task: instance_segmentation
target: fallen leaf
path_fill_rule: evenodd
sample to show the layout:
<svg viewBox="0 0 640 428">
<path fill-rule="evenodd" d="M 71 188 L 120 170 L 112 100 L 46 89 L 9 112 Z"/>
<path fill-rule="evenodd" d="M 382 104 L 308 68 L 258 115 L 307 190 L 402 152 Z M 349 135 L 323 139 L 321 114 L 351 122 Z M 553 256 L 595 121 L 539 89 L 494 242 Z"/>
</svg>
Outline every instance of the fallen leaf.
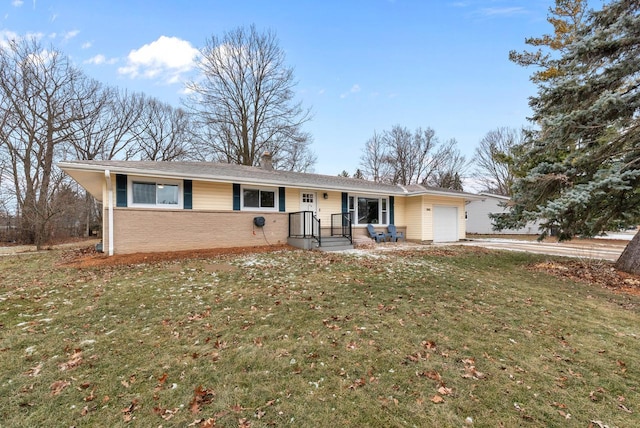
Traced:
<svg viewBox="0 0 640 428">
<path fill-rule="evenodd" d="M 200 424 L 199 428 L 211 428 L 215 427 L 215 419 L 213 418 L 209 418 L 205 420 Z"/>
<path fill-rule="evenodd" d="M 215 393 L 211 390 L 202 387 L 202 385 L 198 385 L 194 390 L 194 395 L 189 405 L 189 407 L 192 413 L 197 413 L 201 411 L 201 406 L 211 403 L 215 397 Z"/>
<path fill-rule="evenodd" d="M 85 399 L 82 399 L 86 402 L 93 401 L 96 397 L 94 393 L 95 389 L 92 389 L 89 396 L 83 398 Z"/>
<path fill-rule="evenodd" d="M 164 420 L 169 421 L 179 410 L 179 408 L 169 409 L 163 409 L 159 407 L 154 407 L 153 412 L 157 414 Z"/>
<path fill-rule="evenodd" d="M 65 380 L 59 380 L 55 382 L 53 382 L 50 386 L 51 394 L 55 396 L 59 394 L 65 389 L 69 386 L 71 385 L 71 383 Z"/>
<path fill-rule="evenodd" d="M 82 350 L 78 349 L 76 349 L 67 362 L 60 364 L 59 365 L 60 370 L 63 371 L 72 369 L 78 366 L 82 363 L 83 360 L 82 355 Z"/>
<path fill-rule="evenodd" d="M 123 413 L 123 418 L 125 422 L 129 422 L 136 418 L 132 415 L 134 411 L 139 409 L 138 403 L 138 399 L 134 399 L 129 406 L 128 406 L 120 411 Z"/>
<path fill-rule="evenodd" d="M 416 371 L 416 375 L 420 377 L 425 377 L 436 381 L 440 383 L 442 383 L 442 379 L 441 375 L 437 372 L 432 370 L 433 371 L 417 372 Z"/>
<path fill-rule="evenodd" d="M 356 389 L 362 387 L 366 385 L 366 382 L 364 378 L 358 378 L 360 379 L 356 379 L 352 384 L 348 386 L 348 389 Z"/>
<path fill-rule="evenodd" d="M 436 404 L 438 404 L 444 402 L 444 398 L 437 394 L 432 397 L 430 401 L 431 401 Z"/>
<path fill-rule="evenodd" d="M 563 417 L 568 420 L 569 419 L 571 419 L 571 414 L 563 411 L 564 410 L 558 410 L 558 413 Z"/>
<path fill-rule="evenodd" d="M 35 377 L 39 375 L 43 365 L 42 363 L 41 363 L 36 366 L 30 369 L 24 373 L 24 374 L 28 376 Z"/>
<path fill-rule="evenodd" d="M 452 394 L 452 389 L 444 386 L 441 386 L 438 390 L 439 393 L 443 395 L 448 395 Z"/>
<path fill-rule="evenodd" d="M 631 410 L 622 404 L 618 404 L 618 407 L 624 411 L 628 413 L 633 413 L 632 410 Z"/>
<path fill-rule="evenodd" d="M 431 341 L 432 340 L 428 340 L 422 342 L 423 347 L 427 349 L 435 349 L 436 347 L 436 346 L 435 342 Z"/>
</svg>

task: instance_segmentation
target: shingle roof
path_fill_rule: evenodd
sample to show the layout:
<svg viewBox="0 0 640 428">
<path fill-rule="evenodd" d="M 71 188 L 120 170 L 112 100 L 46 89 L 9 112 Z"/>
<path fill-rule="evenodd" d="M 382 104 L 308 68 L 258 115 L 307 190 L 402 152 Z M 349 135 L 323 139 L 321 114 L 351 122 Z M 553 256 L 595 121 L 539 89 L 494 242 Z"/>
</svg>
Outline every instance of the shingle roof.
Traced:
<svg viewBox="0 0 640 428">
<path fill-rule="evenodd" d="M 237 183 L 244 184 L 256 184 L 291 187 L 396 195 L 403 195 L 436 194 L 448 196 L 457 196 L 475 199 L 477 196 L 467 193 L 418 185 L 404 186 L 380 183 L 359 179 L 345 177 L 277 170 L 269 170 L 256 167 L 232 164 L 207 162 L 172 162 L 136 161 L 113 161 L 67 161 L 61 162 L 57 165 L 66 172 L 75 171 L 93 171 L 102 173 L 107 169 L 113 174 L 117 173 L 168 178 Z"/>
</svg>

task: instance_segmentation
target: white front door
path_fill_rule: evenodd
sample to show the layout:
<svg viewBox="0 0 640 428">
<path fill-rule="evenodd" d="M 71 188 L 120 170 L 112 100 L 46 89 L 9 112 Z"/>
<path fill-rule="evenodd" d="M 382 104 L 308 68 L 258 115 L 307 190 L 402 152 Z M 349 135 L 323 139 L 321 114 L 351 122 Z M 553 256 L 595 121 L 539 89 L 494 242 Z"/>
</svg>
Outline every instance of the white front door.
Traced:
<svg viewBox="0 0 640 428">
<path fill-rule="evenodd" d="M 301 191 L 300 211 L 311 212 L 315 215 L 317 215 L 317 193 L 311 192 Z M 314 225 L 312 215 L 310 214 L 305 214 L 303 223 L 302 224 L 302 230 L 303 234 L 308 235 L 313 234 L 313 229 Z"/>
</svg>

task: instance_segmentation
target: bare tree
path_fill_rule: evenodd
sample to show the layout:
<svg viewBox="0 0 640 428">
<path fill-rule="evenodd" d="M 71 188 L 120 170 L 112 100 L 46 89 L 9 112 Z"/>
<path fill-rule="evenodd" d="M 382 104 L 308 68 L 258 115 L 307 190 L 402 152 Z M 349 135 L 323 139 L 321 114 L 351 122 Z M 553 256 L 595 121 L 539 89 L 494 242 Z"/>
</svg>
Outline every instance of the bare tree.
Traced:
<svg viewBox="0 0 640 428">
<path fill-rule="evenodd" d="M 299 158 L 311 159 L 307 156 L 301 156 L 300 151 L 309 151 L 310 136 L 302 130 L 303 124 L 310 120 L 310 111 L 303 109 L 300 102 L 294 102 L 294 91 L 295 83 L 292 68 L 286 66 L 284 51 L 279 47 L 275 34 L 271 32 L 260 34 L 252 25 L 249 29 L 241 27 L 227 33 L 221 38 L 214 36 L 207 40 L 198 62 L 200 77 L 186 85 L 190 94 L 185 103 L 196 115 L 199 129 L 205 129 L 202 148 L 211 154 L 210 158 L 221 161 L 246 165 L 257 165 L 262 154 L 267 151 L 271 153 L 278 166 L 287 169 L 299 169 Z M 287 152 L 285 148 L 298 144 L 298 149 Z M 291 158 L 291 153 L 295 153 L 295 159 Z"/>
<path fill-rule="evenodd" d="M 511 188 L 514 178 L 514 173 L 513 168 L 516 161 L 515 152 L 520 145 L 524 142 L 524 135 L 522 131 L 517 129 L 505 127 L 501 127 L 488 132 L 483 138 L 475 151 L 475 170 L 473 175 L 477 182 L 483 186 L 483 191 L 505 196 L 510 196 L 511 192 Z"/>
<path fill-rule="evenodd" d="M 438 160 L 431 175 L 424 180 L 423 184 L 453 190 L 463 191 L 462 179 L 464 178 L 469 167 L 469 163 L 464 155 L 460 152 L 455 139 L 451 139 L 439 147 L 435 156 Z"/>
<path fill-rule="evenodd" d="M 84 100 L 80 108 L 88 112 L 73 124 L 77 129 L 74 135 L 72 150 L 72 155 L 81 160 L 109 160 L 119 158 L 130 159 L 137 150 L 134 143 L 136 138 L 135 127 L 141 120 L 145 96 L 138 93 L 130 93 L 109 87 L 102 87 L 92 98 Z"/>
<path fill-rule="evenodd" d="M 382 182 L 387 180 L 388 176 L 386 158 L 387 160 L 386 148 L 382 135 L 374 131 L 374 135 L 365 143 L 365 147 L 361 159 L 362 173 L 375 182 Z"/>
<path fill-rule="evenodd" d="M 282 147 L 277 156 L 273 158 L 273 164 L 275 169 L 285 170 L 299 172 L 309 172 L 313 170 L 313 166 L 316 162 L 317 158 L 315 154 L 308 149 L 308 136 L 303 136 L 305 137 L 297 139 L 289 144 Z"/>
<path fill-rule="evenodd" d="M 442 163 L 448 158 L 450 149 L 448 145 L 441 146 L 432 128 L 419 128 L 412 132 L 407 128 L 399 125 L 394 125 L 390 131 L 385 131 L 381 134 L 376 133 L 366 142 L 364 152 L 361 158 L 361 165 L 366 176 L 374 181 L 408 185 L 429 182 L 435 173 L 442 167 Z"/>
<path fill-rule="evenodd" d="M 137 148 L 137 154 L 142 160 L 163 161 L 168 161 L 185 159 L 189 151 L 190 140 L 192 136 L 190 116 L 182 109 L 177 109 L 154 98 L 143 97 L 142 106 L 142 113 L 139 120 L 133 126 Z"/>
<path fill-rule="evenodd" d="M 413 135 L 408 128 L 395 125 L 390 131 L 386 131 L 383 136 L 384 144 L 386 148 L 386 154 L 385 161 L 391 171 L 392 179 L 393 183 L 405 185 L 413 184 L 414 179 L 420 167 L 415 160 L 416 148 L 413 143 Z"/>
<path fill-rule="evenodd" d="M 43 49 L 36 40 L 15 40 L 0 48 L 0 139 L 4 146 L 9 160 L 23 240 L 35 244 L 39 249 L 47 239 L 51 219 L 58 213 L 51 203 L 51 199 L 62 179 L 62 174 L 54 168 L 54 161 L 61 152 L 60 148 L 75 138 L 75 122 L 82 119 L 88 113 L 81 108 L 83 100 L 92 98 L 99 86 L 95 81 L 89 79 L 71 65 L 67 57 L 53 49 Z"/>
</svg>

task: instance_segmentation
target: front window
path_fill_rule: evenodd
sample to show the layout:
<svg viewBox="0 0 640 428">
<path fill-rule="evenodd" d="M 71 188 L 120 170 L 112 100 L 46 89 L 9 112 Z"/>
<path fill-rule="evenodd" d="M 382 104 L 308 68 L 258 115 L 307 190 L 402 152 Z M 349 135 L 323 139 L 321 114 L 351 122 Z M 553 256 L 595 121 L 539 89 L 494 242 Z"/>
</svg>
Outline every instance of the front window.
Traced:
<svg viewBox="0 0 640 428">
<path fill-rule="evenodd" d="M 180 189 L 179 185 L 174 183 L 147 181 L 133 181 L 131 185 L 132 194 L 131 199 L 132 205 L 150 205 L 176 207 L 179 205 L 180 201 L 179 199 Z"/>
<path fill-rule="evenodd" d="M 349 196 L 348 201 L 348 208 L 354 223 L 359 225 L 374 224 L 388 224 L 388 198 L 382 198 L 359 196 Z"/>
<path fill-rule="evenodd" d="M 271 189 L 247 188 L 243 188 L 242 197 L 242 205 L 243 209 L 256 210 L 276 210 L 276 191 Z"/>
</svg>

